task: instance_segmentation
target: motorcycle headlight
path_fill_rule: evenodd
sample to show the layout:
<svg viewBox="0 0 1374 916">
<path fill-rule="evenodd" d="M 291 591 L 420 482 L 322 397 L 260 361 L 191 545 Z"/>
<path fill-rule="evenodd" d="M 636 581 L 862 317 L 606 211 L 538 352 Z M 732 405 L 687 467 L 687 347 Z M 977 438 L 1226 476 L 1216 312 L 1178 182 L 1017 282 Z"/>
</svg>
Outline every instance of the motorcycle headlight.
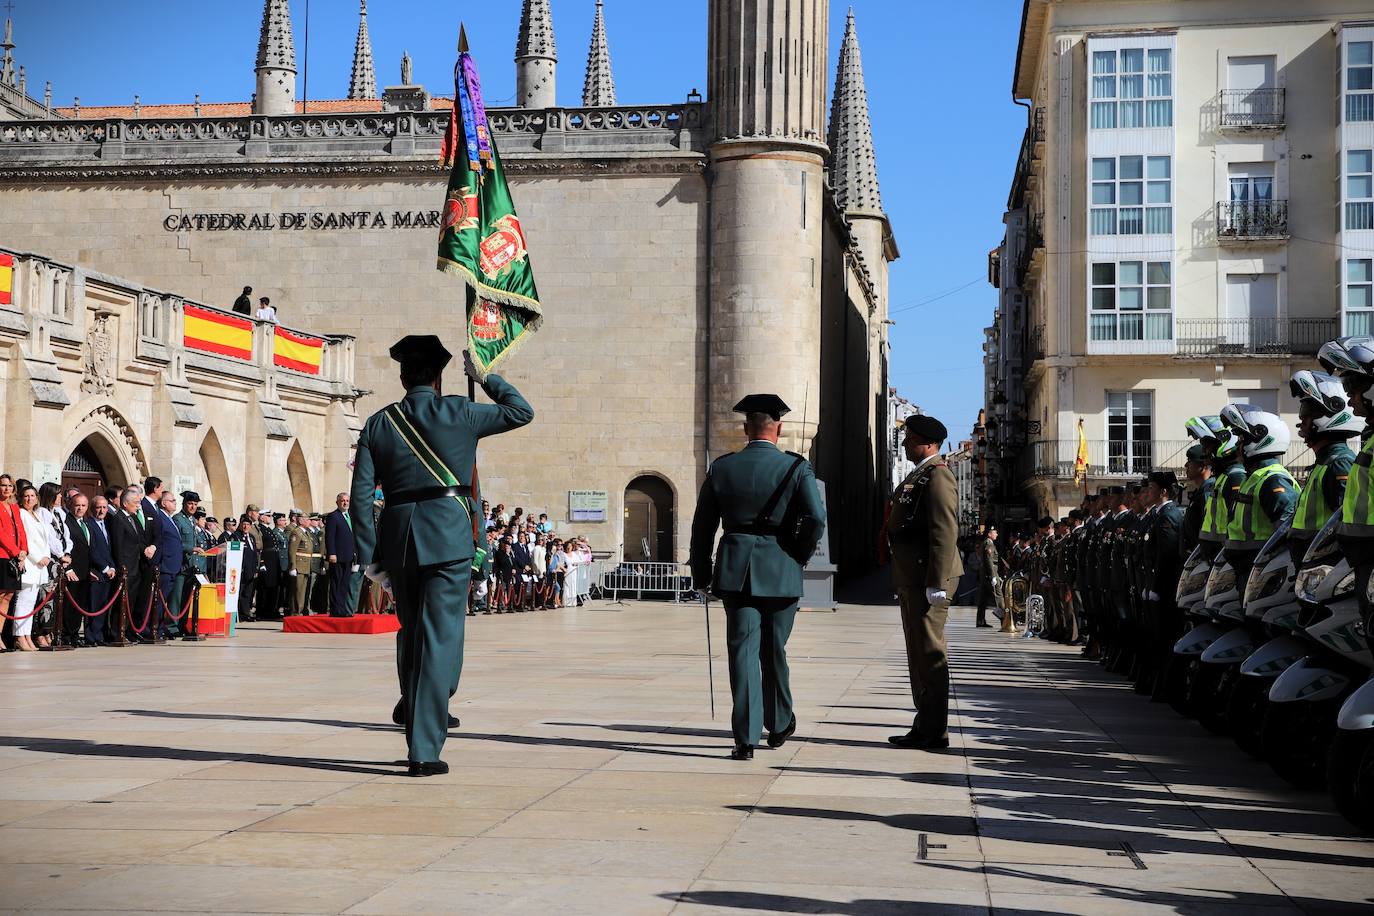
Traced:
<svg viewBox="0 0 1374 916">
<path fill-rule="evenodd" d="M 1333 569 L 1333 565 L 1320 565 L 1302 570 L 1298 576 L 1295 589 L 1299 598 L 1311 602 L 1316 602 L 1315 592 Z"/>
<path fill-rule="evenodd" d="M 1220 566 L 1213 570 L 1207 585 L 1208 594 L 1220 594 L 1236 587 L 1236 574 L 1234 568 L 1229 566 Z"/>
<path fill-rule="evenodd" d="M 1333 593 L 1332 600 L 1337 600 L 1347 596 L 1354 591 L 1356 578 L 1355 574 L 1352 570 L 1344 576 L 1337 584 Z"/>
<path fill-rule="evenodd" d="M 1262 600 L 1270 597 L 1277 593 L 1286 580 L 1285 570 L 1275 570 L 1267 573 L 1253 572 L 1246 586 L 1245 601 L 1248 602 Z"/>
</svg>

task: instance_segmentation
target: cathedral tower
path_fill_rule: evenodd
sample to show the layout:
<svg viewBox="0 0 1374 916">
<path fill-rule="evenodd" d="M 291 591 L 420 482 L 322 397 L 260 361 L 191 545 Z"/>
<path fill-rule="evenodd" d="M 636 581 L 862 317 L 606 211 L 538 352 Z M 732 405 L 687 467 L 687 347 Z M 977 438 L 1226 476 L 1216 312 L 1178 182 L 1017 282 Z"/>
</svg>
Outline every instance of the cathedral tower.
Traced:
<svg viewBox="0 0 1374 916">
<path fill-rule="evenodd" d="M 519 32 L 515 57 L 516 67 L 516 107 L 528 109 L 556 108 L 556 51 L 552 19 L 548 0 L 523 0 Z"/>
<path fill-rule="evenodd" d="M 366 0 L 361 0 L 360 18 L 350 79 L 348 99 L 374 99 L 378 96 L 375 72 L 368 29 Z"/>
<path fill-rule="evenodd" d="M 740 418 L 730 409 L 745 393 L 768 392 L 779 394 L 793 410 L 784 423 L 784 448 L 806 454 L 815 435 L 819 406 L 823 194 L 825 178 L 824 108 L 829 0 L 710 0 L 708 94 L 714 122 L 710 152 L 711 202 L 710 206 L 709 353 L 710 415 L 709 448 L 712 457 L 741 447 Z"/>
<path fill-rule="evenodd" d="M 837 201 L 852 229 L 867 267 L 879 289 L 885 290 L 886 263 L 885 243 L 891 235 L 881 201 L 866 88 L 852 8 L 848 16 L 836 74 L 827 141 L 831 151 L 830 177 Z"/>
<path fill-rule="evenodd" d="M 263 115 L 289 115 L 295 112 L 296 66 L 288 0 L 265 0 L 256 65 L 256 92 L 253 113 Z"/>
</svg>

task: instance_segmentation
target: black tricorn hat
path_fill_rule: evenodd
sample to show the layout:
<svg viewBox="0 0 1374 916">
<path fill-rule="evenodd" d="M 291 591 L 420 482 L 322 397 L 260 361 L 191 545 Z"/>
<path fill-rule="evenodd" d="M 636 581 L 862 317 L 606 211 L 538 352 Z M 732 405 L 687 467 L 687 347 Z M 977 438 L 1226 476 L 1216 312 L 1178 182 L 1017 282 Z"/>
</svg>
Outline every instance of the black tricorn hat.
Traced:
<svg viewBox="0 0 1374 916">
<path fill-rule="evenodd" d="M 432 364 L 439 369 L 443 369 L 454 357 L 444 346 L 437 335 L 408 335 L 392 346 L 389 351 L 390 358 L 399 363 L 421 362 Z"/>
<path fill-rule="evenodd" d="M 181 493 L 180 496 L 183 500 L 189 501 L 200 502 L 201 498 L 197 492 L 190 490 L 186 490 Z"/>
<path fill-rule="evenodd" d="M 903 425 L 906 431 L 932 443 L 943 443 L 948 436 L 948 432 L 946 426 L 936 418 L 925 414 L 914 414 L 905 418 Z"/>
<path fill-rule="evenodd" d="M 791 410 L 788 406 L 777 394 L 750 394 L 741 399 L 732 409 L 733 411 L 746 414 L 755 413 L 763 413 L 778 421 Z"/>
</svg>

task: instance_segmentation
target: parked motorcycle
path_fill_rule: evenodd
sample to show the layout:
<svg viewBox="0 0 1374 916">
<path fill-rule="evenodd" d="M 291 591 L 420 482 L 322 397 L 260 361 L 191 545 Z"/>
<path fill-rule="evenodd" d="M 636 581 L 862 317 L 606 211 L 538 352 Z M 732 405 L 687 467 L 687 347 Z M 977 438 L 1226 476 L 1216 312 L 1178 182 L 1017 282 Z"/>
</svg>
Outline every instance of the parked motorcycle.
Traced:
<svg viewBox="0 0 1374 916">
<path fill-rule="evenodd" d="M 1334 803 L 1343 816 L 1365 832 L 1374 833 L 1374 678 L 1370 678 L 1344 702 L 1338 715 L 1337 731 L 1328 756 L 1327 783 Z"/>
<path fill-rule="evenodd" d="M 1186 713 L 1195 717 L 1210 730 L 1221 732 L 1224 728 L 1223 710 L 1216 700 L 1225 666 L 1204 662 L 1204 658 L 1213 645 L 1239 627 L 1244 615 L 1242 597 L 1244 583 L 1240 582 L 1236 570 L 1222 553 L 1212 567 L 1203 599 L 1193 616 L 1204 618 L 1203 622 L 1186 633 L 1175 645 L 1175 653 L 1185 656 L 1188 661 Z"/>
<path fill-rule="evenodd" d="M 1203 545 L 1199 545 L 1191 552 L 1183 567 L 1176 593 L 1176 602 L 1185 619 L 1191 622 L 1193 629 L 1210 620 L 1201 610 L 1212 568 L 1211 552 Z M 1190 629 L 1175 645 L 1164 674 L 1163 697 L 1180 715 L 1191 716 L 1192 710 L 1188 700 L 1188 687 L 1192 671 L 1202 650 L 1195 653 L 1179 650 L 1194 630 Z"/>
</svg>

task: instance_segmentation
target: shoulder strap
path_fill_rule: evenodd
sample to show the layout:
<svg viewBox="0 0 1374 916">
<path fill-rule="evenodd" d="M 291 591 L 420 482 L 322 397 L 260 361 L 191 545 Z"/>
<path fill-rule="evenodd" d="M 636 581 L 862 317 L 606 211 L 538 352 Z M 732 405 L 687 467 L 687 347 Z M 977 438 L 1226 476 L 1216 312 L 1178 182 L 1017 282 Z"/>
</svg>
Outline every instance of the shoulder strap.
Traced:
<svg viewBox="0 0 1374 916">
<path fill-rule="evenodd" d="M 449 487 L 458 486 L 460 482 L 429 445 L 420 433 L 406 417 L 397 404 L 392 404 L 385 409 L 384 414 L 407 447 L 421 464 L 443 485 Z"/>
<path fill-rule="evenodd" d="M 775 524 L 773 516 L 777 506 L 800 466 L 805 462 L 805 458 L 796 456 L 790 467 L 761 510 L 755 521 L 756 525 L 768 525 Z"/>
</svg>

